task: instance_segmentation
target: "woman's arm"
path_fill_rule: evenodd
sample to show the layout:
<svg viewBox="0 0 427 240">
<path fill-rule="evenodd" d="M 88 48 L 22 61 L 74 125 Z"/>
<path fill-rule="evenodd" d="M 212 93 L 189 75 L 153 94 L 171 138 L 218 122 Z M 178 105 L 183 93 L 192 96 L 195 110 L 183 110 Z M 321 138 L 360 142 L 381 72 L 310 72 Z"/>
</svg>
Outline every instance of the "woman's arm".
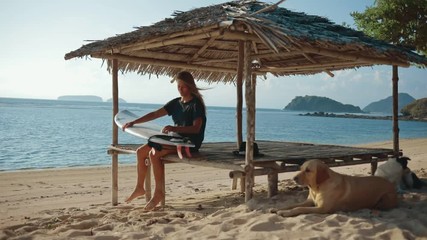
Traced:
<svg viewBox="0 0 427 240">
<path fill-rule="evenodd" d="M 203 123 L 203 120 L 201 116 L 193 121 L 193 125 L 191 126 L 172 126 L 168 125 L 163 128 L 162 131 L 164 133 L 172 132 L 188 134 L 197 134 L 199 133 Z"/>
<path fill-rule="evenodd" d="M 153 111 L 133 121 L 129 122 L 124 125 L 123 124 L 122 130 L 123 130 L 128 127 L 132 127 L 134 124 L 147 122 L 161 117 L 167 115 L 167 111 L 162 107 L 155 111 Z"/>
</svg>

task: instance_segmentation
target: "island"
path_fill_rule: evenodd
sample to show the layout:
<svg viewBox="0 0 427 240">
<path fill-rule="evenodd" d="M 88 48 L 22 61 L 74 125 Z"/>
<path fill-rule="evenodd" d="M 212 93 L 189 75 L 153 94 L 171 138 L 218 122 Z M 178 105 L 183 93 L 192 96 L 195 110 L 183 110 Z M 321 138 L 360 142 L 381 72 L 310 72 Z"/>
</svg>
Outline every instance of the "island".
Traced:
<svg viewBox="0 0 427 240">
<path fill-rule="evenodd" d="M 118 98 L 118 102 L 121 103 L 127 103 L 127 101 L 121 98 Z M 106 102 L 113 102 L 113 99 L 111 98 L 109 99 L 107 99 Z"/>
<path fill-rule="evenodd" d="M 388 97 L 369 104 L 364 108 L 363 107 L 363 111 L 368 112 L 382 113 L 386 113 L 391 114 L 392 112 L 393 102 L 393 98 L 394 97 L 390 96 Z M 399 93 L 398 96 L 398 111 L 400 112 L 404 106 L 414 102 L 416 99 L 406 93 Z"/>
<path fill-rule="evenodd" d="M 326 97 L 312 96 L 296 96 L 283 110 L 302 111 L 312 111 L 325 112 L 358 113 L 364 113 L 359 107 L 349 104 L 343 104 L 339 102 Z"/>
<path fill-rule="evenodd" d="M 75 101 L 92 102 L 103 102 L 103 100 L 101 97 L 93 95 L 63 95 L 65 96 L 60 96 L 56 99 L 58 100 L 65 101 Z"/>
</svg>

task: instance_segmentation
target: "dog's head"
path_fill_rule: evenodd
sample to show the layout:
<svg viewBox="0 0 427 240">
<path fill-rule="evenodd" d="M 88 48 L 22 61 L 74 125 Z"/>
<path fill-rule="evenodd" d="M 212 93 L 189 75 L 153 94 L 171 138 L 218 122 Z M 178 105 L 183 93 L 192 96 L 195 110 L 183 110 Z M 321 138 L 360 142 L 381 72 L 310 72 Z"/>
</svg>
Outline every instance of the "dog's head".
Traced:
<svg viewBox="0 0 427 240">
<path fill-rule="evenodd" d="M 404 156 L 396 158 L 396 161 L 401 165 L 403 169 L 406 169 L 408 164 L 408 162 L 410 159 L 409 157 Z"/>
<path fill-rule="evenodd" d="M 317 189 L 319 185 L 325 181 L 330 177 L 329 172 L 329 168 L 323 161 L 319 160 L 309 160 L 311 161 L 307 161 L 301 166 L 300 171 L 294 178 L 294 181 L 300 185 L 307 186 L 313 189 Z"/>
</svg>

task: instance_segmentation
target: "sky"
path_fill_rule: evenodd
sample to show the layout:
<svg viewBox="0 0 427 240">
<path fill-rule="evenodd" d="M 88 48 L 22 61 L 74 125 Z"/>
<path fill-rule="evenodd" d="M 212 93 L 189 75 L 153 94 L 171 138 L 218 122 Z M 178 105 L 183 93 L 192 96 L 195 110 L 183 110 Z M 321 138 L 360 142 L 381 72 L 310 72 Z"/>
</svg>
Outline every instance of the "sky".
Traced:
<svg viewBox="0 0 427 240">
<path fill-rule="evenodd" d="M 88 43 L 87 40 L 101 40 L 115 35 L 133 31 L 134 27 L 147 26 L 171 16 L 175 10 L 185 11 L 199 7 L 226 2 L 222 1 L 181 0 L 177 1 L 169 0 L 119 0 L 0 0 L 0 97 L 17 98 L 54 99 L 63 95 L 97 95 L 106 100 L 112 97 L 111 78 L 103 61 L 99 59 L 73 59 L 65 61 L 64 55 Z M 372 102 L 386 98 L 392 94 L 391 66 L 364 67 L 357 70 L 334 71 L 335 78 L 324 73 L 308 76 L 294 76 L 275 78 L 268 74 L 266 80 L 257 80 L 256 104 L 258 108 L 269 108 L 282 109 L 297 96 L 313 95 L 327 97 L 346 104 L 351 104 L 362 108 Z M 151 77 L 128 73 L 119 75 L 119 93 L 121 98 L 134 103 L 155 103 L 162 104 L 179 95 L 175 84 L 171 84 L 167 76 Z M 356 11 L 362 12 L 369 6 L 373 5 L 374 0 L 288 0 L 279 5 L 290 10 L 326 17 L 337 24 L 345 23 L 355 28 L 353 20 L 349 13 Z M 417 99 L 427 97 L 427 70 L 414 67 L 399 68 L 399 92 L 405 92 Z M 203 82 L 197 82 L 198 86 L 207 89 L 202 92 L 207 106 L 236 106 L 236 91 L 234 85 L 221 83 L 209 85 Z M 276 1 L 264 1 L 272 4 Z"/>
</svg>

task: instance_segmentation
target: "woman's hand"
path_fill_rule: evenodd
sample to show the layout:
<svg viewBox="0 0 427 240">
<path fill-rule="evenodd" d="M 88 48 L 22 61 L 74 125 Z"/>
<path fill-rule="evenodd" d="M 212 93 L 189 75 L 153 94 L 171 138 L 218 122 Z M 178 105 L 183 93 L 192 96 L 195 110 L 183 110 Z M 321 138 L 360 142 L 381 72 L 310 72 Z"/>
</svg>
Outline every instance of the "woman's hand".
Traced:
<svg viewBox="0 0 427 240">
<path fill-rule="evenodd" d="M 166 126 L 162 129 L 162 133 L 168 134 L 170 132 L 176 132 L 176 128 L 173 126 L 168 125 Z"/>
<path fill-rule="evenodd" d="M 131 122 L 129 122 L 123 125 L 122 129 L 124 132 L 125 128 L 131 127 L 135 124 L 134 123 L 132 120 Z"/>
</svg>

